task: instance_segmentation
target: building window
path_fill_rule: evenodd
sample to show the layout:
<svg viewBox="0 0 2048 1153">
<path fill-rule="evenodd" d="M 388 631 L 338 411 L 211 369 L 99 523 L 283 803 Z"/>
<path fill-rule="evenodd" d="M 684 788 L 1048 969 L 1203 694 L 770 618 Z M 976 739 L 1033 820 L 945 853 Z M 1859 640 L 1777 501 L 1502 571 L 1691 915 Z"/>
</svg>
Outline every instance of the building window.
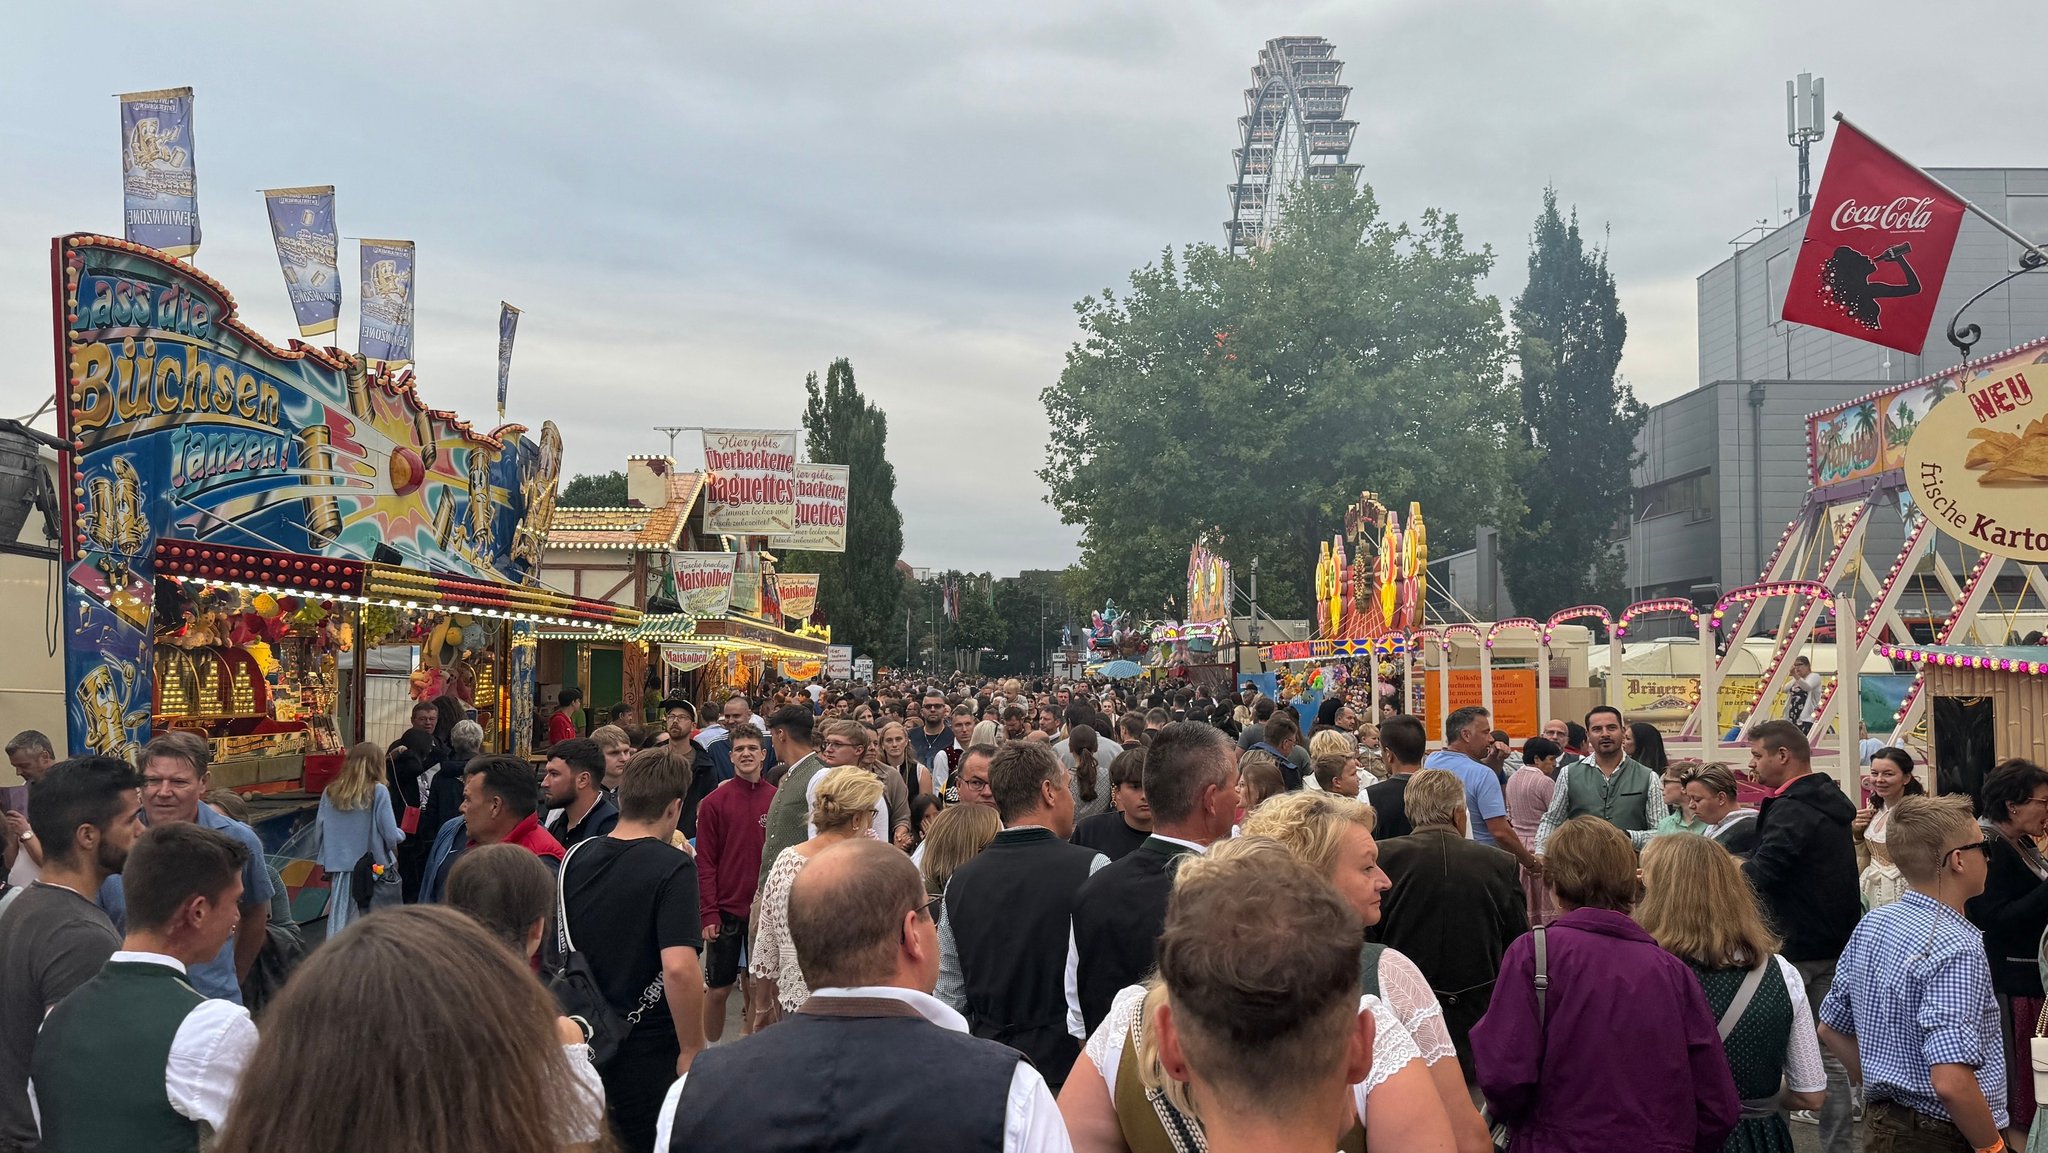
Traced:
<svg viewBox="0 0 2048 1153">
<path fill-rule="evenodd" d="M 2009 195 L 2006 199 L 2006 221 L 2015 231 L 2048 250 L 2048 195 Z M 2009 245 L 2009 270 L 2016 271 L 2020 268 L 2019 259 L 2021 249 L 2016 245 Z"/>
<path fill-rule="evenodd" d="M 1779 324 L 1794 262 L 1794 250 L 1789 248 L 1768 256 L 1765 263 L 1768 313 L 1767 322 L 1772 325 Z"/>
<path fill-rule="evenodd" d="M 1638 521 L 1664 516 L 1683 515 L 1690 523 L 1713 519 L 1715 508 L 1715 487 L 1712 470 L 1703 470 L 1689 475 L 1659 482 L 1637 490 L 1633 517 Z"/>
</svg>

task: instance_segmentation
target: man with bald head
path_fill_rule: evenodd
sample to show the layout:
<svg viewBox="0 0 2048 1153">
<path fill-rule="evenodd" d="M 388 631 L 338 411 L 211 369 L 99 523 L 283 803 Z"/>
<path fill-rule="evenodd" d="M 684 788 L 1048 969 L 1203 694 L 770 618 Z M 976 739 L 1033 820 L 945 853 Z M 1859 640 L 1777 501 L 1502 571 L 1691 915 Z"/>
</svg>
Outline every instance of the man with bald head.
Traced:
<svg viewBox="0 0 2048 1153">
<path fill-rule="evenodd" d="M 1041 1075 L 1013 1048 L 969 1035 L 964 1018 L 931 996 L 940 965 L 937 932 L 921 877 L 901 850 L 879 841 L 858 837 L 824 850 L 799 873 L 789 895 L 789 931 L 812 994 L 804 1005 L 773 1028 L 704 1051 L 668 1094 L 657 1133 L 656 1150 L 723 1149 L 760 1153 L 818 1149 L 1000 1149 L 1007 1153 L 1059 1153 L 1072 1149 L 1056 1104 Z"/>
</svg>

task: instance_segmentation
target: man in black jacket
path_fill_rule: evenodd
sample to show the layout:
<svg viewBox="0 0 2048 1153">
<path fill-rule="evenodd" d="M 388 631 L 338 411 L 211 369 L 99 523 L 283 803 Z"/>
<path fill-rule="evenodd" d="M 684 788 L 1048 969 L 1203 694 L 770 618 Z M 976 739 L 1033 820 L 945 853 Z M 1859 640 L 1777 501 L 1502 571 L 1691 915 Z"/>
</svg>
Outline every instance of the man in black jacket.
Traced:
<svg viewBox="0 0 2048 1153">
<path fill-rule="evenodd" d="M 988 769 L 995 805 L 1004 826 L 991 843 L 952 874 L 944 893 L 945 913 L 939 923 L 940 971 L 934 994 L 966 1017 L 972 1034 L 1002 1042 L 1022 1051 L 1056 1094 L 1079 1054 L 1079 1040 L 1067 1033 L 1067 1018 L 1079 1010 L 1069 986 L 1067 964 L 1074 899 L 1084 880 L 1110 862 L 1102 854 L 1070 843 L 1076 806 L 1067 771 L 1044 743 L 1011 742 L 1000 747 Z"/>
<path fill-rule="evenodd" d="M 1413 961 L 1443 1002 L 1445 1023 L 1468 1081 L 1473 1075 L 1469 1033 L 1489 1007 L 1494 982 L 1508 943 L 1528 930 L 1527 910 L 1515 859 L 1504 850 L 1468 839 L 1468 818 L 1462 782 L 1448 770 L 1426 770 L 1413 775 L 1404 792 L 1406 815 L 1413 823 L 1412 833 L 1380 840 L 1378 863 L 1392 884 L 1381 900 L 1381 919 L 1367 930 L 1368 938 L 1396 950 Z"/>
<path fill-rule="evenodd" d="M 1118 991 L 1145 978 L 1154 967 L 1178 858 L 1184 854 L 1205 852 L 1210 844 L 1229 836 L 1237 805 L 1237 754 L 1223 732 L 1197 720 L 1171 724 L 1160 730 L 1147 750 L 1143 777 L 1154 831 L 1138 849 L 1089 877 L 1075 898 L 1071 967 L 1074 971 L 1080 1019 L 1069 1013 L 1068 1028 L 1073 1037 L 1083 1040 L 1104 1019 Z"/>
<path fill-rule="evenodd" d="M 1757 843 L 1742 866 L 1770 922 L 1783 938 L 1782 955 L 1796 966 L 1806 984 L 1809 1004 L 1815 1010 L 1832 986 L 1835 964 L 1862 913 L 1857 864 L 1851 828 L 1857 810 L 1832 778 L 1812 773 L 1810 745 L 1805 734 L 1792 721 L 1774 720 L 1757 725 L 1750 730 L 1751 772 L 1768 791 L 1755 822 Z M 1822 1148 L 1830 1153 L 1845 1153 L 1850 1146 L 1852 1101 L 1846 1071 L 1832 1056 L 1824 1056 L 1829 1088 L 1818 1118 Z"/>
</svg>

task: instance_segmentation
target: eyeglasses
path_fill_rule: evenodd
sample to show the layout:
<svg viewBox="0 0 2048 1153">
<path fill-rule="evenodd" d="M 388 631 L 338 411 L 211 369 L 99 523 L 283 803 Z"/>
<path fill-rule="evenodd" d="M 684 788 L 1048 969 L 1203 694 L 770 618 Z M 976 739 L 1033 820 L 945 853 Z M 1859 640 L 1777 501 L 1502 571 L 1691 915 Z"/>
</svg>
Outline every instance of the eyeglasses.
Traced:
<svg viewBox="0 0 2048 1153">
<path fill-rule="evenodd" d="M 1986 839 L 1981 841 L 1952 848 L 1947 852 L 1951 854 L 1972 851 L 1978 851 L 1984 854 L 1987 860 L 1995 843 L 1995 839 Z"/>
<path fill-rule="evenodd" d="M 826 748 L 843 749 L 849 749 L 863 747 L 863 746 L 847 740 L 827 739 L 824 743 Z"/>
<path fill-rule="evenodd" d="M 930 896 L 928 900 L 919 907 L 923 914 L 935 920 L 936 916 L 934 909 L 943 899 L 943 894 Z"/>
</svg>

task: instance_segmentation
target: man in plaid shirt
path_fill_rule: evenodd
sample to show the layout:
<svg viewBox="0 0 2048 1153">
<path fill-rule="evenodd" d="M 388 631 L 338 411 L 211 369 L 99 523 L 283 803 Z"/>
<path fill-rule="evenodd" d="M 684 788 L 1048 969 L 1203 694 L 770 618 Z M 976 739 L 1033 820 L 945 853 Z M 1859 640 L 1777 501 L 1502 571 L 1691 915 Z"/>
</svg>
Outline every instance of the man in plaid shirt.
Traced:
<svg viewBox="0 0 2048 1153">
<path fill-rule="evenodd" d="M 1889 848 L 1910 889 L 1902 899 L 1869 913 L 1856 928 L 1838 963 L 1833 986 L 1820 1007 L 1820 1039 L 1866 1090 L 1865 1148 L 1910 1153 L 2003 1153 L 2008 1118 L 2001 1019 L 1980 932 L 1964 917 L 1964 903 L 1984 891 L 1989 845 L 1962 797 L 1908 797 L 1892 808 L 1887 832 Z"/>
</svg>

